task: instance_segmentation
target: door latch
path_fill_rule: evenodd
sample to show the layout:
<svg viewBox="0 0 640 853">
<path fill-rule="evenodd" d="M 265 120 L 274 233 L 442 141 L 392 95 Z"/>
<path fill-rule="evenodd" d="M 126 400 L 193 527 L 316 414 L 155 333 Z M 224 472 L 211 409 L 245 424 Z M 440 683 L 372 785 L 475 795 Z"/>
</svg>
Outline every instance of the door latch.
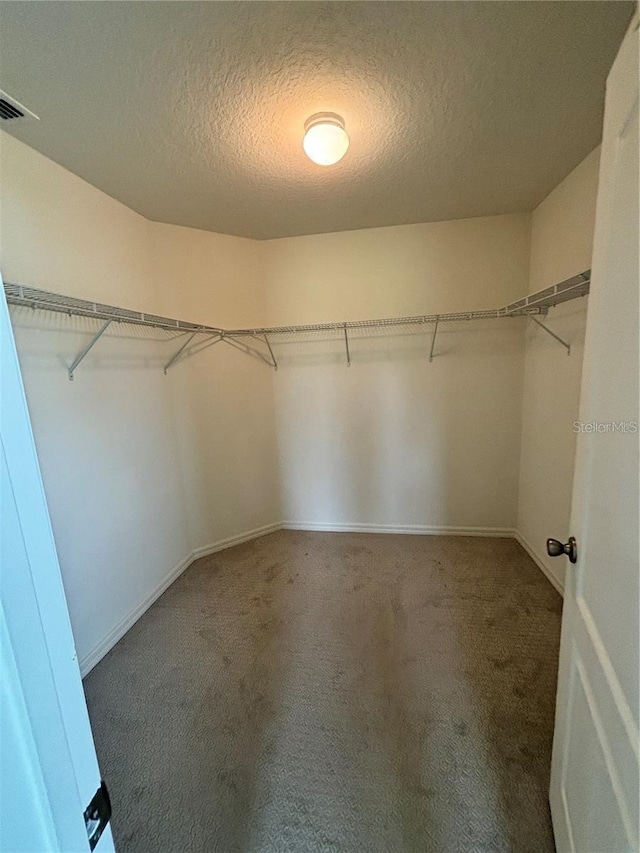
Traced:
<svg viewBox="0 0 640 853">
<path fill-rule="evenodd" d="M 112 811 L 108 788 L 103 780 L 101 784 L 84 812 L 85 825 L 91 852 L 95 848 L 101 836 L 111 817 Z"/>
</svg>

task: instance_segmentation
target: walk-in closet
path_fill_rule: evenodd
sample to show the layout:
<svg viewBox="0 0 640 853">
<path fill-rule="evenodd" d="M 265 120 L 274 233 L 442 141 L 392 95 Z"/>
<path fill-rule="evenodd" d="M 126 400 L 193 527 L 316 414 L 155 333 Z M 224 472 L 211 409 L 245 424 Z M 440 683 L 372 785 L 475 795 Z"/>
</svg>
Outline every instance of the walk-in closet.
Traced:
<svg viewBox="0 0 640 853">
<path fill-rule="evenodd" d="M 637 5 L 630 2 L 72 2 L 0 3 L 0 269 L 2 276 L 2 604 L 3 670 L 0 853 L 93 850 L 103 853 L 626 853 L 638 845 L 638 157 Z"/>
</svg>

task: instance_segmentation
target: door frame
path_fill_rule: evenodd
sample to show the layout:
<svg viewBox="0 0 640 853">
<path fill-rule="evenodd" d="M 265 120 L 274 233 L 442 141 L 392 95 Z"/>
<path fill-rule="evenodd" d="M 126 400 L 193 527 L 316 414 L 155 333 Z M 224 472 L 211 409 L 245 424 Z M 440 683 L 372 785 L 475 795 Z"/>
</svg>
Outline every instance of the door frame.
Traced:
<svg viewBox="0 0 640 853">
<path fill-rule="evenodd" d="M 21 375 L 4 289 L 0 304 L 0 448 L 2 457 L 3 499 L 7 501 L 7 518 L 16 518 L 22 555 L 19 581 L 9 564 L 2 569 L 0 620 L 2 648 L 2 737 L 11 737 L 16 749 L 3 751 L 2 762 L 9 761 L 29 799 L 10 815 L 18 836 L 31 825 L 44 838 L 50 838 L 51 850 L 88 851 L 89 846 L 83 814 L 101 781 L 63 585 Z M 115 850 L 109 826 L 98 843 L 100 853 Z"/>
<path fill-rule="evenodd" d="M 633 756 L 635 774 L 638 760 L 638 734 L 636 722 L 596 621 L 583 592 L 584 572 L 588 566 L 593 572 L 592 552 L 594 547 L 590 536 L 589 499 L 592 494 L 591 466 L 596 449 L 592 435 L 581 433 L 577 436 L 571 514 L 571 531 L 577 539 L 578 561 L 568 567 L 565 588 L 550 788 L 550 802 L 558 851 L 573 851 L 577 849 L 572 830 L 571 807 L 567 795 L 567 772 L 571 766 L 569 751 L 576 739 L 574 733 L 575 695 L 583 695 L 583 707 L 587 708 L 597 750 L 603 763 L 618 812 L 617 826 L 622 827 L 630 850 L 636 850 L 638 842 L 637 820 L 628 805 L 637 795 L 637 788 L 629 794 L 623 781 L 634 774 L 622 773 L 620 755 Z M 612 285 L 607 267 L 614 195 L 612 165 L 617 161 L 622 133 L 613 134 L 613 129 L 622 128 L 625 133 L 638 118 L 637 60 L 638 38 L 638 11 L 637 7 L 608 77 L 603 139 L 598 187 L 591 292 L 589 303 L 580 402 L 580 421 L 589 423 L 597 412 L 598 384 L 603 379 L 597 372 L 599 352 L 592 340 L 611 307 L 606 304 L 605 288 Z M 635 415 L 633 410 L 611 414 L 619 420 Z M 627 441 L 637 441 L 631 429 Z M 611 531 L 611 540 L 616 541 L 615 530 Z"/>
</svg>

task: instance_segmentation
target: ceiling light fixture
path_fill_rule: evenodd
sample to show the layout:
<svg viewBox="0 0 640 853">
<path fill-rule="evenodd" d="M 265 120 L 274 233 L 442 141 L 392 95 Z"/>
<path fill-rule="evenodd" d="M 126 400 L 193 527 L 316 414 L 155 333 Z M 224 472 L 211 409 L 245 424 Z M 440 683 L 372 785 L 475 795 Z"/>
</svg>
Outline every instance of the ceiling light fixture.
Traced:
<svg viewBox="0 0 640 853">
<path fill-rule="evenodd" d="M 303 143 L 304 150 L 308 157 L 315 163 L 322 166 L 331 166 L 343 158 L 349 147 L 349 137 L 345 129 L 344 120 L 339 115 L 329 112 L 323 112 L 312 115 L 304 124 L 305 133 Z"/>
</svg>

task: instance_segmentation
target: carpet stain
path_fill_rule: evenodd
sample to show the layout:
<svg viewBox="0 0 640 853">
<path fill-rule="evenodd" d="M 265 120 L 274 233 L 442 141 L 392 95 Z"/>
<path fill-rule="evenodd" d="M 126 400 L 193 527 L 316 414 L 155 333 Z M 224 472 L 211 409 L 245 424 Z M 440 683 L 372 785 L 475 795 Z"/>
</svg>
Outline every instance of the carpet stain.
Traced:
<svg viewBox="0 0 640 853">
<path fill-rule="evenodd" d="M 145 614 L 84 681 L 101 769 L 112 795 L 114 836 L 119 853 L 197 853 L 414 853 L 554 853 L 547 803 L 561 609 L 559 596 L 515 541 L 498 539 L 281 531 L 196 561 Z"/>
</svg>

